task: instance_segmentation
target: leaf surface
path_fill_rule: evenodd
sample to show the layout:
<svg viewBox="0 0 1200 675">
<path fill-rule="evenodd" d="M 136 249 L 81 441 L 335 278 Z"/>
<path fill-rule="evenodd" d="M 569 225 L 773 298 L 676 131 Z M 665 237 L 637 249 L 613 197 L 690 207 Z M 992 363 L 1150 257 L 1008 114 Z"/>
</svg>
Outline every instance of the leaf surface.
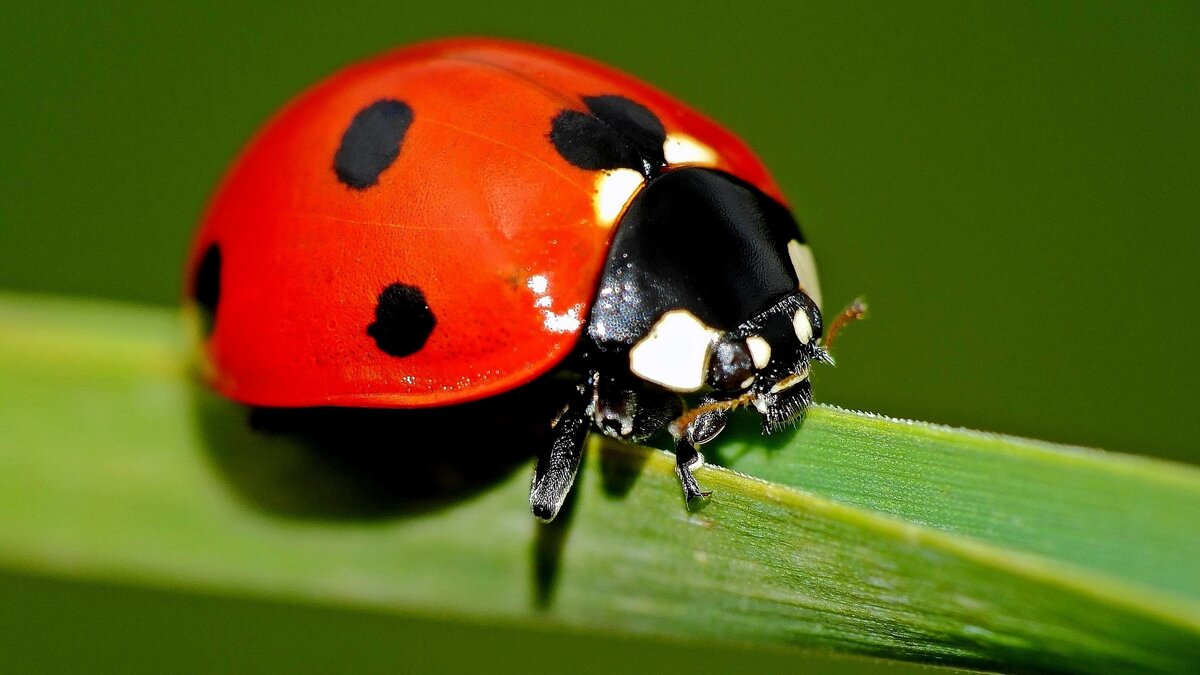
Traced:
<svg viewBox="0 0 1200 675">
<path fill-rule="evenodd" d="M 684 511 L 668 453 L 593 439 L 570 509 L 549 527 L 532 520 L 526 502 L 532 448 L 501 441 L 473 419 L 408 432 L 381 414 L 319 412 L 261 416 L 205 392 L 193 383 L 181 324 L 174 312 L 104 303 L 2 295 L 0 312 L 0 566 L 14 571 L 402 612 L 754 645 L 829 650 L 920 662 L 997 669 L 1181 671 L 1200 661 L 1199 473 L 1191 467 L 817 407 L 798 431 L 764 439 L 749 428 L 736 429 L 705 450 L 728 468 L 704 467 L 697 476 L 715 495 L 698 513 Z"/>
</svg>

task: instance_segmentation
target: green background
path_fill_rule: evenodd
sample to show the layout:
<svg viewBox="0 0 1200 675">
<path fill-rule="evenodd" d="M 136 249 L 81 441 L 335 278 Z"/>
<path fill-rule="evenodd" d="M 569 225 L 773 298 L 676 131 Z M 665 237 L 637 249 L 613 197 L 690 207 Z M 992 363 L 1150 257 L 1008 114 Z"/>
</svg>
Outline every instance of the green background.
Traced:
<svg viewBox="0 0 1200 675">
<path fill-rule="evenodd" d="M 829 312 L 861 294 L 871 303 L 871 319 L 848 330 L 837 349 L 839 366 L 817 374 L 817 398 L 856 409 L 1197 462 L 1200 451 L 1193 429 L 1200 301 L 1194 261 L 1200 249 L 1200 3 L 798 3 L 654 2 L 422 4 L 393 1 L 327 3 L 2 3 L 0 15 L 0 288 L 172 304 L 179 294 L 179 266 L 194 222 L 226 165 L 259 124 L 289 97 L 340 66 L 395 45 L 443 35 L 488 34 L 528 39 L 580 52 L 623 68 L 679 96 L 736 131 L 759 151 L 782 185 L 815 248 Z M 40 597 L 71 597 L 62 587 L 30 594 L 11 578 L 0 585 L 33 608 Z"/>
</svg>

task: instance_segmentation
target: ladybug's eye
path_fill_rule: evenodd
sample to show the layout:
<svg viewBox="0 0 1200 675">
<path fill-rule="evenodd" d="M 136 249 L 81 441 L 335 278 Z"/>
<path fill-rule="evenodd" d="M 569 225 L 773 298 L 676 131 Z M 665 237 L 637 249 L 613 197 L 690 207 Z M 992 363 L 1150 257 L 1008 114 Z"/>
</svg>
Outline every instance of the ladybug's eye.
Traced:
<svg viewBox="0 0 1200 675">
<path fill-rule="evenodd" d="M 734 391 L 747 388 L 753 383 L 755 376 L 755 360 L 746 341 L 737 339 L 721 338 L 714 348 L 709 362 L 708 383 L 716 389 L 726 391 Z"/>
</svg>

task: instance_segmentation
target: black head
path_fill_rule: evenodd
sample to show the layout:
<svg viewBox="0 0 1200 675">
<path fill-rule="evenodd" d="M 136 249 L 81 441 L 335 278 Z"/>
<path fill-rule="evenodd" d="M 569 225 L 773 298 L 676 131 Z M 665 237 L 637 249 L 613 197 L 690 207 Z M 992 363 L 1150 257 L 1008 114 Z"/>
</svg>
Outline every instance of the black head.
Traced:
<svg viewBox="0 0 1200 675">
<path fill-rule="evenodd" d="M 629 371 L 638 378 L 678 392 L 696 392 L 708 385 L 732 398 L 743 397 L 762 414 L 766 430 L 774 430 L 796 418 L 811 401 L 811 386 L 807 377 L 810 362 L 829 359 L 818 345 L 824 329 L 819 307 L 807 290 L 816 291 L 815 272 L 798 226 L 784 206 L 761 191 L 731 175 L 709 169 L 685 168 L 669 170 L 649 183 L 631 202 L 618 227 L 589 321 L 587 351 L 627 359 Z"/>
<path fill-rule="evenodd" d="M 823 332 L 822 316 L 815 302 L 804 292 L 798 290 L 736 328 L 717 337 L 709 362 L 707 383 L 715 389 L 733 396 L 748 396 L 750 404 L 762 415 L 764 431 L 773 431 L 796 419 L 812 402 L 809 368 L 813 361 L 831 363 L 829 356 L 819 345 Z"/>
</svg>

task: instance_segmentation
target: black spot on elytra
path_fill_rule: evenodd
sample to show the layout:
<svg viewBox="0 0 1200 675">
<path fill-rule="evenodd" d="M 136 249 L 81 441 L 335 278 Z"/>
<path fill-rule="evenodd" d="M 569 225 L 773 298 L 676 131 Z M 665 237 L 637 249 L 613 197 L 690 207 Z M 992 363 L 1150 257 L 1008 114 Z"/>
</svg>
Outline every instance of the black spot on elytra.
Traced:
<svg viewBox="0 0 1200 675">
<path fill-rule="evenodd" d="M 376 319 L 365 332 L 375 340 L 377 347 L 389 355 L 400 357 L 413 354 L 422 348 L 436 325 L 436 320 L 422 292 L 418 287 L 394 282 L 379 294 L 375 313 Z"/>
<path fill-rule="evenodd" d="M 218 244 L 212 243 L 206 249 L 195 272 L 191 294 L 200 310 L 203 331 L 205 336 L 211 335 L 215 326 L 216 312 L 220 297 L 222 256 Z"/>
<path fill-rule="evenodd" d="M 561 156 L 573 165 L 588 170 L 630 168 L 649 176 L 665 164 L 663 145 L 666 138 L 666 131 L 660 120 L 647 108 L 629 99 L 614 95 L 601 95 L 582 98 L 589 112 L 567 109 L 561 111 L 553 118 L 550 139 Z"/>
<path fill-rule="evenodd" d="M 381 173 L 393 164 L 398 156 L 403 139 L 413 119 L 413 112 L 406 103 L 394 99 L 380 99 L 357 113 L 344 133 L 334 159 L 334 168 L 339 180 L 353 189 L 363 190 L 376 184 Z"/>
</svg>

